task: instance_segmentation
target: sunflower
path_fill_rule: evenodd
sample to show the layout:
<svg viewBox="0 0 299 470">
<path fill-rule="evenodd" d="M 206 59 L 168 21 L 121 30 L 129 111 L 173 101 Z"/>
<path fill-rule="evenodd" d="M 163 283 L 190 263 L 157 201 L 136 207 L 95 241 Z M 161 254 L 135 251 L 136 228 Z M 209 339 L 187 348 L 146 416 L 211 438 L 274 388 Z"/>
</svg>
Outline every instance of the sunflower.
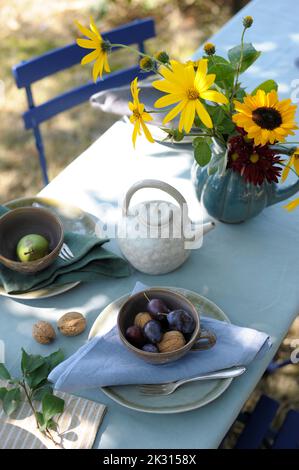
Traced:
<svg viewBox="0 0 299 470">
<path fill-rule="evenodd" d="M 132 113 L 130 117 L 130 121 L 134 126 L 132 137 L 134 148 L 136 143 L 137 134 L 141 135 L 140 127 L 142 128 L 144 133 L 147 140 L 153 143 L 154 141 L 152 136 L 145 123 L 145 121 L 152 121 L 152 116 L 145 111 L 145 105 L 139 101 L 138 78 L 136 77 L 131 83 L 131 91 L 133 102 L 129 102 L 128 106 Z"/>
<path fill-rule="evenodd" d="M 282 174 L 281 181 L 284 182 L 287 178 L 289 174 L 290 168 L 291 170 L 292 166 L 299 177 L 299 149 L 298 147 L 294 153 L 293 153 L 284 169 Z"/>
<path fill-rule="evenodd" d="M 92 17 L 90 19 L 90 30 L 82 25 L 76 20 L 76 24 L 81 33 L 90 39 L 78 38 L 76 42 L 81 47 L 87 49 L 94 49 L 94 50 L 82 58 L 81 62 L 82 66 L 95 60 L 92 73 L 94 82 L 96 82 L 98 75 L 102 79 L 103 69 L 106 72 L 110 72 L 110 69 L 108 61 L 108 53 L 110 52 L 111 48 L 110 42 L 103 39 L 96 26 Z"/>
<path fill-rule="evenodd" d="M 180 112 L 179 129 L 180 133 L 184 128 L 187 134 L 189 133 L 193 124 L 196 113 L 204 125 L 208 128 L 212 128 L 213 124 L 209 115 L 201 100 L 207 100 L 218 103 L 226 104 L 228 100 L 223 94 L 213 90 L 209 90 L 216 78 L 215 74 L 207 74 L 207 69 L 208 63 L 207 59 L 200 59 L 198 63 L 197 71 L 195 72 L 193 65 L 188 65 L 180 63 L 176 61 L 170 61 L 171 67 L 171 71 L 168 67 L 162 66 L 159 70 L 164 79 L 155 81 L 151 84 L 157 89 L 168 94 L 160 98 L 155 102 L 155 106 L 159 108 L 168 106 L 177 103 L 168 113 L 164 118 L 163 125 L 174 119 Z"/>
<path fill-rule="evenodd" d="M 258 90 L 255 96 L 247 95 L 244 99 L 243 103 L 236 101 L 234 103 L 237 113 L 233 115 L 233 120 L 236 125 L 244 129 L 248 133 L 248 137 L 254 139 L 255 145 L 266 145 L 268 142 L 272 144 L 277 141 L 284 142 L 287 135 L 294 135 L 293 130 L 298 128 L 295 122 L 295 118 L 296 106 L 291 104 L 291 99 L 278 100 L 277 92 L 274 90 L 268 93 L 262 90 Z"/>
</svg>

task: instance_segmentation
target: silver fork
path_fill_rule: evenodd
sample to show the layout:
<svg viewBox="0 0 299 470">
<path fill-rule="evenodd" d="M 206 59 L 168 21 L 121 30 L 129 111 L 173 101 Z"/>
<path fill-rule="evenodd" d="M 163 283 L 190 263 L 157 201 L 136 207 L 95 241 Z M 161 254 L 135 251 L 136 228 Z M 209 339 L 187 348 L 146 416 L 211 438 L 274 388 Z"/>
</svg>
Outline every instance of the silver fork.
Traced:
<svg viewBox="0 0 299 470">
<path fill-rule="evenodd" d="M 154 395 L 158 396 L 165 395 L 169 395 L 173 393 L 177 388 L 187 383 L 197 381 L 201 381 L 215 379 L 229 378 L 233 378 L 238 376 L 242 374 L 246 371 L 246 367 L 233 367 L 233 368 L 221 370 L 196 377 L 188 379 L 184 379 L 179 381 L 160 384 L 148 384 L 140 385 L 139 388 L 140 393 L 147 395 Z"/>
<path fill-rule="evenodd" d="M 62 260 L 67 261 L 68 261 L 74 258 L 74 255 L 69 247 L 66 243 L 63 243 L 61 250 L 59 254 L 59 256 Z"/>
</svg>

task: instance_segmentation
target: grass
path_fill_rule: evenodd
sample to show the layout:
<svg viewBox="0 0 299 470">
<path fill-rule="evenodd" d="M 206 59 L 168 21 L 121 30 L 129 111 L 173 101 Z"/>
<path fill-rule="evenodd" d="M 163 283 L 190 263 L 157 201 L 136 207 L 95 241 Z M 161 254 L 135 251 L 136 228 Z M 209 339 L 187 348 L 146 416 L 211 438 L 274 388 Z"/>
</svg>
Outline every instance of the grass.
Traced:
<svg viewBox="0 0 299 470">
<path fill-rule="evenodd" d="M 0 98 L 1 137 L 0 142 L 0 204 L 17 197 L 35 195 L 42 187 L 42 181 L 32 133 L 24 130 L 21 114 L 27 109 L 24 91 L 16 88 L 10 68 L 18 62 L 43 53 L 53 48 L 62 46 L 73 42 L 77 35 L 73 20 L 78 19 L 85 24 L 92 13 L 102 31 L 140 17 L 153 16 L 156 22 L 158 37 L 148 42 L 149 51 L 154 51 L 166 48 L 171 56 L 179 58 L 188 58 L 197 46 L 214 33 L 231 15 L 233 1 L 219 0 L 108 0 L 19 0 L 2 0 L 0 10 L 1 71 L 0 80 L 4 86 L 5 96 Z M 49 168 L 50 180 L 54 177 L 116 121 L 116 116 L 94 112 L 87 103 L 54 118 L 41 126 Z M 292 406 L 299 409 L 299 381 L 296 366 L 291 365 L 261 381 L 245 407 L 251 409 L 260 393 L 264 392 L 280 400 L 283 404 L 277 420 L 281 420 L 286 410 Z M 85 82 L 90 79 L 91 68 L 78 66 L 37 83 L 33 87 L 36 103 L 41 103 L 68 88 Z M 299 338 L 299 320 L 294 324 L 278 353 L 278 357 L 289 357 L 292 350 L 290 344 L 291 338 Z M 118 52 L 111 62 L 114 68 L 128 64 L 128 56 Z M 225 447 L 231 447 L 240 430 L 237 426 L 229 435 L 225 443 Z"/>
</svg>

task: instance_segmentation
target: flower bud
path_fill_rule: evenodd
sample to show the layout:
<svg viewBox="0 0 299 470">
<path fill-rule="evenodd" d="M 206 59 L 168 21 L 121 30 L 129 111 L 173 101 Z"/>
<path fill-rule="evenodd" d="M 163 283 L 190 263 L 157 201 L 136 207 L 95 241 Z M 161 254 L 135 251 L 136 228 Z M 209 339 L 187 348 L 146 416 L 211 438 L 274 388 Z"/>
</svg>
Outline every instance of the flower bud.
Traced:
<svg viewBox="0 0 299 470">
<path fill-rule="evenodd" d="M 148 72 L 154 70 L 155 64 L 151 57 L 147 56 L 143 56 L 139 62 L 139 65 L 141 69 Z"/>
<path fill-rule="evenodd" d="M 216 50 L 215 45 L 213 43 L 209 42 L 207 42 L 204 46 L 204 50 L 206 54 L 210 56 L 215 54 Z"/>
<path fill-rule="evenodd" d="M 252 26 L 253 22 L 253 17 L 251 16 L 245 16 L 243 19 L 243 26 L 246 28 L 250 28 Z"/>
<path fill-rule="evenodd" d="M 169 63 L 169 58 L 168 54 L 164 51 L 160 51 L 156 53 L 154 57 L 155 57 L 156 60 L 160 62 L 165 64 L 168 63 Z"/>
<path fill-rule="evenodd" d="M 179 142 L 182 141 L 185 135 L 184 132 L 180 132 L 178 129 L 174 129 L 173 132 L 173 136 L 172 134 L 173 139 L 175 142 Z"/>
</svg>

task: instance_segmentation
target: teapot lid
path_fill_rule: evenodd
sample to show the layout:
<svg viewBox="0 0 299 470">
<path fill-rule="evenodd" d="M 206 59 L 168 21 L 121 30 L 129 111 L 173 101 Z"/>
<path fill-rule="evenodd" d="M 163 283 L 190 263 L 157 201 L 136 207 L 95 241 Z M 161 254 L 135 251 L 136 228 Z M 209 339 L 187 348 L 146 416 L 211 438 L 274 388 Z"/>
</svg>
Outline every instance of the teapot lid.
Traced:
<svg viewBox="0 0 299 470">
<path fill-rule="evenodd" d="M 138 204 L 137 208 L 136 206 L 138 220 L 145 225 L 150 226 L 160 227 L 164 225 L 168 225 L 173 220 L 174 212 L 176 212 L 180 209 L 170 202 L 153 200 L 155 201 L 149 201 L 145 203 Z"/>
</svg>

